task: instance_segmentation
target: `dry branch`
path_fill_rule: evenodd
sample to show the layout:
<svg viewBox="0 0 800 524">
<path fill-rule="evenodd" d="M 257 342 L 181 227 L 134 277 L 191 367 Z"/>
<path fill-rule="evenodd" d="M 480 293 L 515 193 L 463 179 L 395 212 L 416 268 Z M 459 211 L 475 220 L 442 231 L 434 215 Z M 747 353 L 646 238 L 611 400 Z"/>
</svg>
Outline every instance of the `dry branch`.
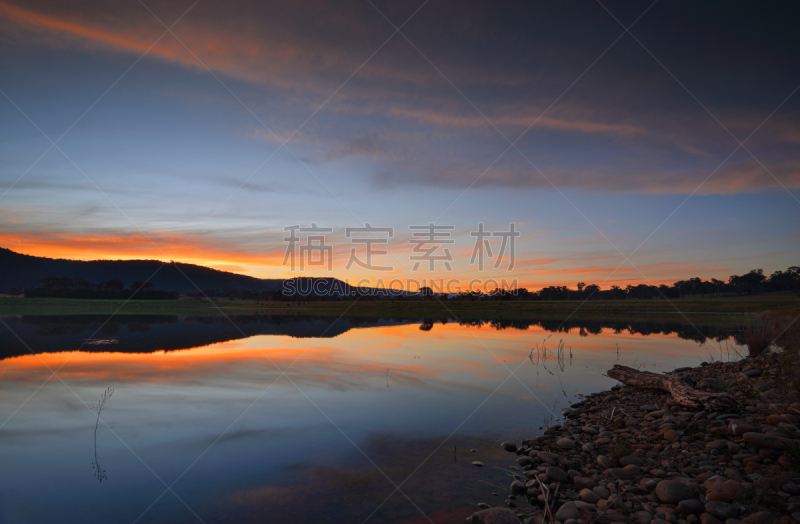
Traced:
<svg viewBox="0 0 800 524">
<path fill-rule="evenodd" d="M 674 400 L 683 406 L 695 409 L 713 409 L 731 403 L 731 398 L 725 393 L 712 393 L 696 390 L 680 380 L 680 377 L 673 375 L 661 375 L 620 365 L 615 365 L 606 375 L 632 387 L 663 390 L 670 393 Z"/>
</svg>

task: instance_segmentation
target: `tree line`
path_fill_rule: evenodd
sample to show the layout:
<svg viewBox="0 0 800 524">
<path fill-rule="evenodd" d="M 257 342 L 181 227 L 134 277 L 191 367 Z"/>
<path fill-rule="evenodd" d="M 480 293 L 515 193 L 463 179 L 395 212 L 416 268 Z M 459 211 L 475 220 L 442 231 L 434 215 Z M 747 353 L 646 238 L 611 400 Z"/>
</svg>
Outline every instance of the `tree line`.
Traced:
<svg viewBox="0 0 800 524">
<path fill-rule="evenodd" d="M 515 289 L 497 289 L 485 294 L 479 291 L 454 294 L 445 294 L 435 288 L 425 287 L 416 292 L 401 294 L 377 294 L 363 293 L 357 288 L 345 287 L 345 294 L 328 285 L 323 293 L 298 293 L 288 294 L 280 290 L 269 290 L 257 291 L 230 287 L 187 292 L 188 297 L 237 300 L 287 301 L 340 300 L 349 296 L 360 296 L 366 300 L 415 300 L 445 297 L 450 300 L 607 300 L 668 298 L 673 299 L 729 295 L 752 295 L 766 292 L 787 291 L 800 292 L 800 267 L 793 266 L 784 271 L 776 271 L 768 276 L 759 268 L 742 275 L 731 275 L 727 281 L 715 279 L 703 280 L 698 277 L 678 281 L 670 285 L 629 285 L 624 288 L 614 284 L 608 289 L 601 289 L 599 285 L 579 282 L 575 288 L 564 286 L 549 286 L 537 291 L 530 291 L 525 288 Z M 153 284 L 134 281 L 127 290 L 121 279 L 113 279 L 96 284 L 77 278 L 49 276 L 43 279 L 41 287 L 25 289 L 25 297 L 38 298 L 78 298 L 162 300 L 179 298 L 179 292 L 153 289 Z M 19 290 L 12 290 L 12 294 L 20 294 Z"/>
<path fill-rule="evenodd" d="M 769 276 L 765 275 L 762 269 L 755 269 L 743 275 L 731 275 L 727 281 L 715 279 L 703 280 L 697 277 L 679 281 L 669 285 L 629 285 L 624 288 L 614 285 L 605 290 L 596 285 L 579 282 L 575 288 L 564 286 L 549 286 L 537 291 L 530 291 L 525 288 L 515 289 L 499 289 L 486 293 L 480 291 L 447 294 L 433 287 L 424 287 L 415 292 L 400 294 L 379 294 L 363 292 L 357 288 L 347 288 L 351 297 L 360 296 L 362 300 L 389 300 L 399 301 L 428 299 L 435 297 L 452 300 L 593 300 L 651 299 L 664 298 L 674 299 L 730 295 L 750 295 L 767 292 L 782 291 L 800 291 L 800 267 L 793 266 L 784 271 L 776 271 Z M 323 293 L 298 293 L 288 294 L 279 290 L 261 292 L 231 288 L 220 290 L 211 289 L 200 292 L 189 292 L 189 296 L 246 300 L 285 301 L 339 300 L 347 297 L 330 287 Z"/>
<path fill-rule="evenodd" d="M 41 280 L 42 284 L 39 288 L 26 288 L 23 295 L 27 298 L 61 298 L 84 299 L 123 299 L 146 300 L 177 300 L 181 294 L 175 291 L 155 290 L 152 283 L 133 281 L 127 290 L 121 279 L 112 279 L 95 284 L 80 278 L 74 279 L 67 277 L 49 276 Z M 12 288 L 11 295 L 19 294 L 18 290 Z"/>
<path fill-rule="evenodd" d="M 658 286 L 645 284 L 629 285 L 624 288 L 614 285 L 605 290 L 594 284 L 578 283 L 575 289 L 564 286 L 549 286 L 533 293 L 525 289 L 520 289 L 515 292 L 507 290 L 497 290 L 489 294 L 491 298 L 506 299 L 549 300 L 609 300 L 632 299 L 652 299 L 663 298 L 674 299 L 729 295 L 752 295 L 766 292 L 787 291 L 800 292 L 800 267 L 793 266 L 784 271 L 776 271 L 768 276 L 764 274 L 763 269 L 754 269 L 743 275 L 731 275 L 727 281 L 715 279 L 703 280 L 698 277 L 678 281 L 670 285 L 663 284 Z M 474 295 L 465 294 L 459 298 L 471 299 L 478 298 Z"/>
</svg>

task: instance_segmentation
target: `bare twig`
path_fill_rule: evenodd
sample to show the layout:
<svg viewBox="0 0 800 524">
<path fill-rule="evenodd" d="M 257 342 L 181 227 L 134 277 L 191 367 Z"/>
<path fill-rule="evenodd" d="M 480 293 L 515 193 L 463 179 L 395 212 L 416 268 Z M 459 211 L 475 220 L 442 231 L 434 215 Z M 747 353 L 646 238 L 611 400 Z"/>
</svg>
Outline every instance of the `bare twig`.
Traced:
<svg viewBox="0 0 800 524">
<path fill-rule="evenodd" d="M 100 399 L 94 409 L 96 409 L 97 413 L 96 423 L 94 431 L 94 456 L 92 462 L 95 477 L 100 482 L 107 479 L 106 470 L 102 468 L 99 463 L 99 457 L 97 451 L 97 436 L 99 425 L 99 421 L 102 410 L 108 400 L 112 395 L 115 389 L 111 388 L 107 388 L 100 398 Z"/>
</svg>

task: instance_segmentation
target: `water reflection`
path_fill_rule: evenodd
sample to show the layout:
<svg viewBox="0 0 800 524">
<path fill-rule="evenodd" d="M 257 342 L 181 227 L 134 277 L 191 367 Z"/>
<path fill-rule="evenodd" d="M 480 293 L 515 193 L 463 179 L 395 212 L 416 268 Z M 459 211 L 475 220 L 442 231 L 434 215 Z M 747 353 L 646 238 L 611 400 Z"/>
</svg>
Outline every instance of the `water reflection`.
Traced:
<svg viewBox="0 0 800 524">
<path fill-rule="evenodd" d="M 702 344 L 710 341 L 719 342 L 727 340 L 741 344 L 737 322 L 723 316 L 702 317 L 690 322 L 677 319 L 571 319 L 567 321 L 554 319 L 516 320 L 456 320 L 449 318 L 402 318 L 348 317 L 277 315 L 240 315 L 227 318 L 216 316 L 201 317 L 165 315 L 117 315 L 109 323 L 104 315 L 63 315 L 59 316 L 28 316 L 3 318 L 13 330 L 37 352 L 55 352 L 80 350 L 90 352 L 146 352 L 180 350 L 261 335 L 279 335 L 300 338 L 333 338 L 358 328 L 419 324 L 419 331 L 432 332 L 437 324 L 445 326 L 449 323 L 479 328 L 485 326 L 495 330 L 525 330 L 540 328 L 553 333 L 576 333 L 581 337 L 597 336 L 606 331 L 636 335 L 673 335 Z M 29 354 L 29 350 L 7 329 L 0 332 L 0 359 Z"/>
<path fill-rule="evenodd" d="M 190 511 L 170 492 L 158 498 L 175 479 L 174 492 L 206 522 L 363 522 L 422 522 L 421 514 L 392 485 L 403 483 L 403 492 L 436 522 L 462 522 L 480 503 L 503 504 L 491 494 L 509 482 L 506 472 L 516 458 L 499 449 L 499 441 L 536 435 L 543 420 L 579 396 L 614 384 L 602 374 L 616 362 L 658 371 L 708 360 L 710 348 L 682 336 L 679 322 L 590 321 L 553 332 L 548 321 L 474 322 L 346 319 L 339 326 L 321 318 L 236 317 L 248 336 L 229 330 L 222 318 L 121 317 L 115 330 L 100 337 L 118 342 L 84 346 L 84 351 L 74 351 L 105 318 L 20 318 L 8 322 L 37 354 L 5 348 L 0 389 L 0 457 L 5 469 L 19 474 L 0 476 L 0 522 L 134 522 L 196 522 Z M 104 424 L 85 409 L 107 387 L 113 387 L 114 439 L 101 439 L 102 468 L 115 472 L 100 484 L 87 473 L 86 458 L 94 453 L 93 431 Z M 724 323 L 697 322 L 698 328 L 726 333 Z M 335 336 L 314 338 L 328 328 Z M 482 469 L 470 465 L 475 459 L 486 464 Z"/>
</svg>

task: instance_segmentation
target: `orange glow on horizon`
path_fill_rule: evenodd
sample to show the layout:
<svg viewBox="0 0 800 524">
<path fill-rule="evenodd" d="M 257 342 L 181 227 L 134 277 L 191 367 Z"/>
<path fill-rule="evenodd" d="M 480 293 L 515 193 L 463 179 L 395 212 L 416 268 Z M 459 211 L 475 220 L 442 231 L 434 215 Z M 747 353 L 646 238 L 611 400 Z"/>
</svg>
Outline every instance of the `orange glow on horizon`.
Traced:
<svg viewBox="0 0 800 524">
<path fill-rule="evenodd" d="M 257 252 L 226 245 L 221 240 L 181 233 L 154 232 L 145 237 L 138 234 L 103 234 L 91 235 L 67 233 L 29 234 L 0 233 L 0 246 L 21 254 L 40 257 L 88 261 L 99 260 L 157 260 L 165 262 L 173 260 L 183 263 L 199 265 L 258 278 L 277 279 L 303 276 L 334 277 L 356 286 L 363 278 L 373 287 L 380 280 L 385 288 L 396 287 L 389 284 L 395 279 L 436 280 L 438 285 L 432 287 L 439 291 L 438 282 L 440 277 L 433 278 L 425 275 L 389 273 L 378 275 L 368 270 L 350 271 L 338 267 L 339 258 L 332 272 L 292 272 L 283 263 L 286 247 L 282 245 Z M 645 268 L 651 273 L 668 271 L 685 275 L 679 278 L 658 278 L 651 282 L 630 279 L 638 274 L 634 268 L 604 264 L 600 267 L 588 268 L 553 267 L 559 259 L 531 259 L 544 266 L 500 275 L 488 274 L 480 280 L 487 281 L 492 277 L 499 283 L 503 278 L 507 282 L 517 281 L 517 287 L 535 290 L 550 286 L 565 286 L 573 288 L 578 281 L 599 285 L 605 290 L 616 284 L 623 288 L 630 284 L 672 285 L 675 281 L 696 274 L 692 267 L 678 267 L 668 264 L 661 264 Z M 446 274 L 443 280 L 458 279 L 462 290 L 466 290 L 468 283 L 476 276 L 473 271 Z M 525 266 L 528 261 L 518 260 L 518 266 Z M 469 252 L 464 257 L 469 260 Z M 712 272 L 721 268 L 711 268 Z"/>
</svg>

